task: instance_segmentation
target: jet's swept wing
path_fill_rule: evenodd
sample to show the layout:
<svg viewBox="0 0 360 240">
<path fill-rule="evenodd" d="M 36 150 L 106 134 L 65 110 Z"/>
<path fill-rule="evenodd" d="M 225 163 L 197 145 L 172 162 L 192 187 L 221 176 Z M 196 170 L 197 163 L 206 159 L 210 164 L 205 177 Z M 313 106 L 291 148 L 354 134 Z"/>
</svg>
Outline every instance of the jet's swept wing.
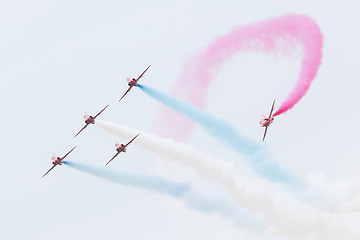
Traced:
<svg viewBox="0 0 360 240">
<path fill-rule="evenodd" d="M 89 124 L 90 123 L 86 123 L 86 124 L 74 137 L 74 138 L 82 132 Z"/>
<path fill-rule="evenodd" d="M 273 110 L 274 108 L 275 101 L 274 99 L 273 103 L 270 113 L 268 119 L 271 119 Z"/>
<path fill-rule="evenodd" d="M 110 104 L 107 105 L 98 113 L 94 116 L 94 119 L 100 115 L 109 105 Z"/>
<path fill-rule="evenodd" d="M 136 82 L 139 80 L 150 67 L 152 65 L 149 65 L 144 71 L 136 80 Z"/>
<path fill-rule="evenodd" d="M 62 160 L 76 148 L 78 146 L 76 146 L 72 148 L 68 153 L 64 155 L 61 159 Z"/>
<path fill-rule="evenodd" d="M 116 157 L 118 156 L 120 152 L 118 152 L 104 165 L 106 166 Z"/>
<path fill-rule="evenodd" d="M 120 99 L 119 102 L 120 102 L 131 89 L 133 86 L 130 86 L 128 89 Z"/>
<path fill-rule="evenodd" d="M 267 125 L 265 128 L 264 136 L 263 137 L 263 141 L 264 141 L 267 131 L 268 127 Z"/>
<path fill-rule="evenodd" d="M 126 147 L 137 137 L 141 134 L 139 133 L 134 137 L 132 137 L 134 138 L 130 140 L 125 146 Z"/>
<path fill-rule="evenodd" d="M 55 168 L 56 165 L 53 165 L 42 177 L 42 178 L 46 175 L 54 168 Z"/>
</svg>

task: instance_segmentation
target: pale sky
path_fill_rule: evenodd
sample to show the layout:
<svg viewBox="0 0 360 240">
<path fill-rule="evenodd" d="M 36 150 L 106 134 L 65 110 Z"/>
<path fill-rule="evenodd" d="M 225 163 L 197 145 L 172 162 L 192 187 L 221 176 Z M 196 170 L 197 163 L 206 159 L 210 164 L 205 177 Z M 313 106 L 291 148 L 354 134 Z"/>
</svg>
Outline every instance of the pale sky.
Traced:
<svg viewBox="0 0 360 240">
<path fill-rule="evenodd" d="M 187 207 L 183 201 L 163 194 L 116 184 L 74 170 L 66 166 L 58 166 L 42 180 L 41 175 L 51 167 L 52 153 L 62 156 L 74 146 L 79 146 L 66 160 L 102 166 L 115 154 L 115 141 L 125 141 L 107 133 L 96 126 L 90 126 L 74 140 L 73 135 L 83 126 L 83 113 L 95 114 L 107 104 L 111 105 L 99 118 L 155 134 L 155 124 L 163 106 L 135 87 L 121 103 L 116 102 L 127 88 L 126 77 L 137 77 L 147 66 L 152 66 L 142 79 L 142 83 L 167 93 L 179 78 L 183 64 L 187 57 L 204 49 L 209 42 L 236 27 L 287 14 L 306 14 L 318 23 L 324 36 L 323 61 L 317 76 L 307 94 L 293 109 L 277 118 L 269 130 L 266 143 L 275 162 L 319 186 L 332 186 L 344 198 L 342 204 L 350 204 L 355 212 L 360 210 L 359 185 L 359 106 L 360 102 L 358 60 L 360 36 L 358 29 L 360 4 L 356 1 L 303 0 L 299 1 L 274 0 L 176 1 L 14 1 L 0 1 L 0 106 L 2 114 L 0 128 L 1 133 L 0 142 L 0 211 L 1 239 L 183 239 L 259 239 L 274 240 L 291 239 L 270 231 L 256 232 L 216 214 L 207 214 Z M 258 125 L 259 115 L 268 112 L 273 99 L 283 101 L 295 83 L 300 66 L 300 60 L 296 58 L 276 58 L 258 53 L 239 53 L 224 65 L 208 92 L 207 111 L 225 120 L 251 139 L 258 140 L 262 139 L 263 129 Z M 123 155 L 113 161 L 110 169 L 128 173 L 153 175 L 194 185 L 199 192 L 216 194 L 222 190 L 184 166 L 174 164 L 134 145 Z M 209 155 L 233 161 L 242 158 L 208 134 L 197 124 L 188 144 Z"/>
</svg>

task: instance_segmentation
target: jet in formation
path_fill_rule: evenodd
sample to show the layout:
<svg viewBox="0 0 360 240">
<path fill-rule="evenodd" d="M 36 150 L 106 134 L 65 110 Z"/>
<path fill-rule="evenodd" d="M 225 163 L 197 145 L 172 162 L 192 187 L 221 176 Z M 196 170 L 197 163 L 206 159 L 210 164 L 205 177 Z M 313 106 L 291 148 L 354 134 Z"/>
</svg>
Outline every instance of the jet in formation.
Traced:
<svg viewBox="0 0 360 240">
<path fill-rule="evenodd" d="M 118 144 L 118 143 L 114 146 L 116 146 L 116 149 L 117 153 L 107 162 L 105 166 L 107 165 L 116 157 L 122 152 L 126 152 L 126 147 L 138 137 L 140 133 L 139 132 L 136 136 L 131 139 L 128 143 L 124 145 L 125 144 Z"/>
<path fill-rule="evenodd" d="M 58 157 L 54 156 L 52 158 L 52 162 L 53 166 L 42 176 L 42 178 L 46 175 L 53 169 L 58 165 L 62 165 L 63 161 L 63 159 L 71 153 L 77 146 L 76 146 L 73 148 L 66 154 L 62 157 Z"/>
<path fill-rule="evenodd" d="M 84 115 L 85 122 L 85 126 L 74 136 L 74 138 L 81 132 L 90 124 L 94 124 L 95 122 L 96 117 L 98 117 L 109 105 L 108 103 L 108 105 L 104 107 L 101 111 L 94 116 L 92 116 Z"/>
<path fill-rule="evenodd" d="M 137 79 L 133 78 L 129 78 L 127 79 L 129 88 L 127 90 L 124 94 L 120 99 L 119 102 L 123 99 L 128 92 L 133 88 L 131 87 L 138 86 L 138 82 L 139 80 L 150 67 L 149 65 L 145 70 Z"/>
</svg>

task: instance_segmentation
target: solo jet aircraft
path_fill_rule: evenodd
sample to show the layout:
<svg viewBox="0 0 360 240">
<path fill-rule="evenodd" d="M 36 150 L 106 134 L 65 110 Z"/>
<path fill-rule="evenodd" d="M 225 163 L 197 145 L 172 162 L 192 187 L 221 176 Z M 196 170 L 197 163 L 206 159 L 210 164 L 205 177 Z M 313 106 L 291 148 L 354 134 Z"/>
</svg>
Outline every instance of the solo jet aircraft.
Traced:
<svg viewBox="0 0 360 240">
<path fill-rule="evenodd" d="M 94 124 L 95 122 L 95 118 L 99 116 L 109 105 L 108 103 L 108 105 L 104 107 L 101 111 L 94 116 L 94 117 L 90 115 L 91 116 L 84 115 L 85 123 L 86 124 L 74 137 L 74 138 L 81 132 L 90 124 Z"/>
<path fill-rule="evenodd" d="M 141 134 L 139 132 L 136 136 L 131 139 L 128 143 L 124 145 L 125 144 L 118 144 L 117 142 L 116 146 L 115 144 L 117 153 L 107 162 L 105 166 L 107 165 L 116 157 L 122 152 L 126 152 L 126 147 L 137 137 L 139 136 L 137 135 Z"/>
<path fill-rule="evenodd" d="M 74 150 L 77 146 L 76 146 L 73 148 L 66 154 L 61 158 L 59 157 L 53 156 L 52 159 L 53 166 L 42 176 L 42 178 L 47 174 L 54 168 L 58 165 L 62 165 L 62 162 L 64 158 Z"/>
<path fill-rule="evenodd" d="M 263 141 L 264 141 L 267 131 L 267 129 L 272 122 L 273 122 L 274 118 L 272 115 L 272 114 L 274 107 L 275 101 L 274 99 L 273 104 L 269 115 L 266 119 L 266 116 L 262 115 L 261 114 L 262 118 L 260 122 L 260 125 L 263 127 L 265 127 L 265 133 L 264 131 Z"/>
<path fill-rule="evenodd" d="M 149 65 L 145 70 L 137 79 L 133 78 L 129 78 L 127 79 L 129 88 L 128 89 L 120 99 L 119 102 L 123 99 L 126 94 L 131 90 L 133 86 L 138 86 L 138 81 L 150 67 Z"/>
</svg>

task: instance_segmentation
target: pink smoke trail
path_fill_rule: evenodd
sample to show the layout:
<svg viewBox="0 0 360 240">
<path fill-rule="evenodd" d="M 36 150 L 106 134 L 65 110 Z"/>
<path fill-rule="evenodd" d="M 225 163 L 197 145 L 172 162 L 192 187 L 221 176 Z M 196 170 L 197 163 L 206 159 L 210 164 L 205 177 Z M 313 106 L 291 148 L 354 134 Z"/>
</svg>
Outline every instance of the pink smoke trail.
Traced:
<svg viewBox="0 0 360 240">
<path fill-rule="evenodd" d="M 295 46 L 300 45 L 302 48 L 302 67 L 296 85 L 274 115 L 279 115 L 291 109 L 306 93 L 315 77 L 321 62 L 322 54 L 323 37 L 319 28 L 315 21 L 304 15 L 288 15 L 282 17 L 276 18 L 245 26 L 239 26 L 227 34 L 219 37 L 209 44 L 204 52 L 199 54 L 194 55 L 185 62 L 180 79 L 175 85 L 172 91 L 172 94 L 187 101 L 200 108 L 205 108 L 207 90 L 222 64 L 238 52 L 262 52 L 266 54 L 273 53 L 282 52 L 286 53 L 290 50 L 294 49 L 299 50 Z M 192 129 L 193 123 L 185 117 L 169 109 L 164 109 L 161 114 L 158 129 L 160 134 L 166 137 L 176 138 L 181 141 L 185 141 L 188 137 Z"/>
</svg>

